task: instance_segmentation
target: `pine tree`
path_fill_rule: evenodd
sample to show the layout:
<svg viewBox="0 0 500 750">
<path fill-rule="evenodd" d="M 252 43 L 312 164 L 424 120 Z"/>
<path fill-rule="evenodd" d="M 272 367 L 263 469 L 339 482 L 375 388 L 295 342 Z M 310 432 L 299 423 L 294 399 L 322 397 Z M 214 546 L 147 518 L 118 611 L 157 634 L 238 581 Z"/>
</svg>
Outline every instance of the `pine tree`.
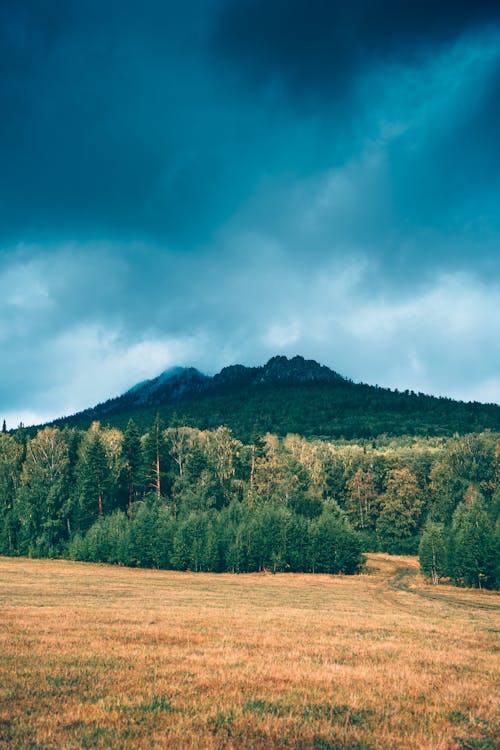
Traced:
<svg viewBox="0 0 500 750">
<path fill-rule="evenodd" d="M 143 450 L 144 462 L 143 466 L 144 480 L 144 489 L 146 494 L 153 494 L 158 502 L 161 500 L 162 496 L 166 496 L 169 491 L 168 472 L 170 459 L 164 433 L 164 424 L 158 413 L 150 430 L 146 435 L 143 441 Z"/>
<path fill-rule="evenodd" d="M 193 511 L 185 518 L 177 522 L 173 542 L 173 561 L 177 568 L 184 570 L 189 569 L 195 571 L 208 571 L 216 569 L 217 561 L 217 542 L 210 513 Z"/>
<path fill-rule="evenodd" d="M 140 472 L 142 464 L 142 454 L 140 437 L 138 428 L 133 419 L 129 419 L 123 438 L 122 448 L 124 464 L 124 468 L 126 476 L 127 500 L 129 514 L 132 512 L 133 504 L 138 497 L 140 484 Z"/>
<path fill-rule="evenodd" d="M 362 564 L 363 560 L 360 537 L 345 519 L 338 508 L 328 509 L 318 518 L 311 522 L 310 529 L 310 550 L 311 558 L 310 563 L 312 571 L 335 574 L 340 573 L 351 574 L 356 572 Z"/>
<path fill-rule="evenodd" d="M 498 571 L 497 567 L 499 555 L 498 542 L 492 522 L 488 515 L 483 497 L 472 487 L 468 491 L 465 499 L 457 508 L 455 512 L 451 531 L 450 558 L 450 566 L 453 577 L 457 583 L 480 588 L 495 588 L 498 584 Z"/>
<path fill-rule="evenodd" d="M 218 543 L 218 570 L 223 570 L 235 573 L 243 572 L 246 568 L 246 562 L 244 546 L 244 525 L 249 506 L 245 503 L 241 503 L 234 499 L 230 505 L 222 509 L 216 516 L 215 526 Z"/>
<path fill-rule="evenodd" d="M 87 530 L 93 522 L 104 515 L 110 508 L 110 499 L 113 486 L 111 473 L 100 429 L 98 424 L 94 424 L 87 433 L 80 449 L 80 456 L 77 468 L 77 491 L 78 501 L 77 524 L 79 529 Z"/>
<path fill-rule="evenodd" d="M 20 479 L 22 448 L 12 436 L 1 433 L 0 438 L 0 553 L 13 555 L 18 551 L 18 530 L 17 495 Z"/>
</svg>

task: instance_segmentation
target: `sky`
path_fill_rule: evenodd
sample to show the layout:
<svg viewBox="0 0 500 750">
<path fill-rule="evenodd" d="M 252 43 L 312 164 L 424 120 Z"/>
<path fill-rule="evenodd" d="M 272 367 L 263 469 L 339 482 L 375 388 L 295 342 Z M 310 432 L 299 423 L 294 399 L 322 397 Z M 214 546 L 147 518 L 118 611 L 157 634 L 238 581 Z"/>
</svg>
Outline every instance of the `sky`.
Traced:
<svg viewBox="0 0 500 750">
<path fill-rule="evenodd" d="M 10 427 L 39 423 L 95 405 L 174 365 L 194 366 L 210 375 L 231 364 L 259 365 L 278 354 L 310 357 L 356 381 L 465 399 L 500 403 L 500 7 L 499 1 L 395 0 L 192 0 L 187 4 L 164 0 L 3 0 L 0 7 L 0 413 Z"/>
</svg>

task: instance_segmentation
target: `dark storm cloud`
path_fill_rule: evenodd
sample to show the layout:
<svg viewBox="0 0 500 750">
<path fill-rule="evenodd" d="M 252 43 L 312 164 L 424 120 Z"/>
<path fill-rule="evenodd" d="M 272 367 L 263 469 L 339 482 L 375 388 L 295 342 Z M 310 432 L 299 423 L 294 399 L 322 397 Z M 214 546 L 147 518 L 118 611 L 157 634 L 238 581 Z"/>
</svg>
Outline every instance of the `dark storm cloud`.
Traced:
<svg viewBox="0 0 500 750">
<path fill-rule="evenodd" d="M 259 364 L 278 352 L 315 357 L 353 379 L 474 398 L 500 400 L 499 353 L 490 343 L 499 338 L 500 126 L 500 9 L 497 2 L 332 2 L 286 0 L 194 0 L 190 3 L 4 0 L 0 7 L 0 347 L 7 352 L 0 380 L 0 419 L 33 421 L 87 407 L 175 364 L 193 365 L 211 373 L 230 363 Z"/>
<path fill-rule="evenodd" d="M 197 3 L 195 9 L 160 2 L 128 3 L 28 3 L 2 3 L 0 25 L 2 117 L 0 123 L 2 150 L 2 175 L 0 183 L 1 227 L 4 238 L 32 237 L 103 236 L 180 235 L 194 223 L 205 226 L 211 213 L 221 212 L 211 184 L 221 166 L 216 149 L 212 147 L 216 125 L 203 89 L 202 40 L 210 1 Z"/>
<path fill-rule="evenodd" d="M 391 168 L 392 197 L 399 220 L 409 221 L 412 227 L 440 225 L 442 232 L 449 232 L 461 226 L 475 224 L 475 230 L 481 232 L 500 230 L 500 216 L 498 212 L 498 196 L 500 192 L 500 151 L 498 147 L 498 136 L 500 125 L 500 58 L 494 68 L 479 85 L 476 80 L 448 112 L 448 116 L 438 118 L 417 135 L 410 132 L 395 141 L 388 149 Z"/>
<path fill-rule="evenodd" d="M 398 0 L 351 0 L 347 2 L 319 0 L 241 0 L 227 2 L 218 19 L 218 26 L 214 37 L 216 53 L 231 65 L 240 65 L 253 83 L 278 82 L 293 97 L 315 102 L 322 108 L 328 105 L 328 94 L 334 97 L 346 94 L 355 78 L 373 64 L 396 62 L 411 63 L 425 53 L 433 53 L 438 46 L 451 42 L 465 31 L 500 22 L 500 6 L 497 0 L 459 1 L 412 0 L 405 2 Z"/>
<path fill-rule="evenodd" d="M 0 8 L 0 102 L 4 117 L 0 118 L 0 241 L 65 241 L 69 239 L 160 240 L 186 249 L 208 240 L 221 223 L 247 199 L 262 178 L 263 168 L 273 175 L 284 167 L 295 170 L 317 159 L 313 127 L 299 123 L 244 96 L 228 95 L 224 73 L 213 70 L 210 43 L 217 2 L 205 0 L 184 4 L 147 0 L 139 5 L 131 2 L 8 2 Z"/>
<path fill-rule="evenodd" d="M 1 105 L 0 242 L 81 239 L 159 239 L 177 247 L 192 248 L 210 241 L 220 225 L 240 210 L 256 192 L 340 165 L 362 147 L 374 102 L 371 96 L 354 95 L 357 79 L 389 62 L 412 62 L 423 50 L 432 51 L 471 28 L 485 27 L 499 18 L 498 2 L 467 3 L 333 2 L 199 0 L 184 4 L 146 0 L 141 4 L 126 2 L 5 0 L 0 9 L 0 99 Z M 241 86 L 241 70 L 262 83 L 278 77 L 286 95 L 284 100 L 273 90 Z M 303 102 L 314 99 L 315 107 L 292 115 L 287 107 L 288 94 Z M 349 107 L 338 107 L 332 120 L 332 104 L 349 93 L 356 97 Z M 456 153 L 447 146 L 442 157 L 454 163 Z"/>
</svg>

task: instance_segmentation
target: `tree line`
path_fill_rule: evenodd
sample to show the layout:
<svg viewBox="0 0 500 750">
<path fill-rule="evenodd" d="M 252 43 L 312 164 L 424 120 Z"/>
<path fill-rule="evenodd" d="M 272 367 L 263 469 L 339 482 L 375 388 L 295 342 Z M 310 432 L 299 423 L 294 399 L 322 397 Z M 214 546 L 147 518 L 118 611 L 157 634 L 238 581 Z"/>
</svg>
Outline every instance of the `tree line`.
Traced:
<svg viewBox="0 0 500 750">
<path fill-rule="evenodd" d="M 362 551 L 377 550 L 420 555 L 423 571 L 436 582 L 445 576 L 462 585 L 498 588 L 499 582 L 498 560 L 500 488 L 500 434 L 487 432 L 448 439 L 399 438 L 360 442 L 310 440 L 291 434 L 282 439 L 272 434 L 251 436 L 247 443 L 237 439 L 227 426 L 206 431 L 177 424 L 175 418 L 167 428 L 158 415 L 143 435 L 131 419 L 124 430 L 93 423 L 89 429 L 46 427 L 30 436 L 25 429 L 0 433 L 0 554 L 57 557 L 164 568 L 240 572 L 266 569 L 354 574 L 362 566 Z"/>
</svg>

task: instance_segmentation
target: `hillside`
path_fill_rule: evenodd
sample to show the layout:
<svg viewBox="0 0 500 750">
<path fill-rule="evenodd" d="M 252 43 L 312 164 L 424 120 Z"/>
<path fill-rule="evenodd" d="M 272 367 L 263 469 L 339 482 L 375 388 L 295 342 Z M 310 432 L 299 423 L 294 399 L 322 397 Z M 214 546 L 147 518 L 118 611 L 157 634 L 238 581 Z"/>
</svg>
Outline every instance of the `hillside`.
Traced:
<svg viewBox="0 0 500 750">
<path fill-rule="evenodd" d="M 500 406 L 494 404 L 468 403 L 406 391 L 401 392 L 370 385 L 355 383 L 317 362 L 297 356 L 290 359 L 278 355 L 261 367 L 229 366 L 211 378 L 192 368 L 176 368 L 167 371 L 155 378 L 138 384 L 122 395 L 69 417 L 54 421 L 58 425 L 75 425 L 86 428 L 93 420 L 123 428 L 132 416 L 142 430 L 147 430 L 157 411 L 168 425 L 173 421 L 207 430 L 225 424 L 241 439 L 249 439 L 253 433 L 263 434 L 269 431 L 281 435 L 296 433 L 309 437 L 369 439 L 384 434 L 394 436 L 407 434 L 428 436 L 462 434 L 490 429 L 500 430 Z"/>
</svg>

